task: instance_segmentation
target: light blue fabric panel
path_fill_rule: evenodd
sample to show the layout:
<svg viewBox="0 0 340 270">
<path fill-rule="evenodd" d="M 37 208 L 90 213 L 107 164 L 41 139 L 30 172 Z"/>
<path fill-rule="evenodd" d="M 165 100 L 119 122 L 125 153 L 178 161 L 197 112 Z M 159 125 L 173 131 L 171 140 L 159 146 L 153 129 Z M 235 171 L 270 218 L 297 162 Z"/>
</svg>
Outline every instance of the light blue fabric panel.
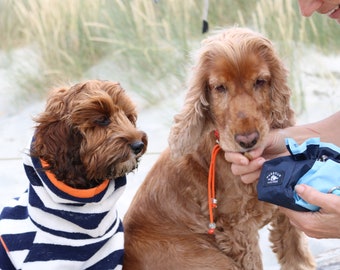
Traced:
<svg viewBox="0 0 340 270">
<path fill-rule="evenodd" d="M 340 187 L 340 164 L 330 159 L 324 162 L 320 161 L 316 161 L 311 169 L 304 175 L 300 178 L 297 184 L 305 184 L 314 188 L 324 193 L 329 193 L 333 188 Z M 308 209 L 312 211 L 319 211 L 320 207 L 310 204 L 305 201 L 294 192 L 295 201 L 299 205 Z M 332 193 L 340 196 L 340 189 L 334 189 Z"/>
<path fill-rule="evenodd" d="M 300 178 L 297 184 L 305 184 L 313 187 L 321 192 L 326 193 L 332 192 L 332 193 L 340 196 L 340 190 L 335 188 L 340 187 L 340 163 L 336 162 L 332 159 L 328 159 L 323 161 L 320 160 L 316 160 L 312 168 L 304 175 Z M 306 151 L 309 145 L 315 145 L 321 148 L 328 148 L 340 153 L 340 148 L 334 144 L 328 143 L 320 142 L 320 138 L 310 138 L 300 145 L 298 145 L 292 138 L 286 138 L 286 144 L 288 148 L 289 146 L 290 151 L 293 155 L 297 155 L 302 153 Z M 294 192 L 295 203 L 312 211 L 318 211 L 320 207 L 310 204 L 305 201 Z"/>
<path fill-rule="evenodd" d="M 307 150 L 307 146 L 310 145 L 319 145 L 320 143 L 320 138 L 311 138 L 307 140 L 303 143 L 301 145 L 297 144 L 295 140 L 291 138 L 286 138 L 285 141 L 287 148 L 288 146 L 290 150 L 293 155 L 299 154 Z"/>
</svg>

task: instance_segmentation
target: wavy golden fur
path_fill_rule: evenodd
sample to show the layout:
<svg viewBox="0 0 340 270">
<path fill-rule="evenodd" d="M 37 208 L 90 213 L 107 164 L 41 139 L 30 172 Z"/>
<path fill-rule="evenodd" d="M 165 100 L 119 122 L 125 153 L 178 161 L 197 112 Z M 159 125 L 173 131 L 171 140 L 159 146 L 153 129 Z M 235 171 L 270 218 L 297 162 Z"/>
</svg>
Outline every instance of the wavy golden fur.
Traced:
<svg viewBox="0 0 340 270">
<path fill-rule="evenodd" d="M 270 239 L 279 262 L 284 270 L 314 269 L 314 261 L 308 250 L 303 233 L 291 226 L 287 218 L 278 212 L 276 206 L 257 200 L 256 183 L 247 185 L 231 173 L 230 165 L 224 158 L 224 151 L 246 152 L 257 147 L 263 143 L 270 129 L 283 128 L 294 124 L 294 114 L 290 106 L 290 90 L 286 83 L 287 71 L 275 51 L 270 41 L 261 35 L 250 30 L 241 28 L 232 28 L 220 32 L 206 39 L 198 51 L 183 110 L 175 117 L 175 122 L 171 130 L 169 140 L 169 148 L 165 150 L 149 173 L 136 195 L 124 219 L 125 233 L 125 254 L 124 269 L 130 270 L 151 269 L 169 270 L 174 269 L 188 270 L 199 269 L 262 269 L 258 230 L 267 224 L 271 223 Z M 216 143 L 215 130 L 219 132 L 219 144 L 222 150 L 218 153 L 215 170 L 217 207 L 214 211 L 216 229 L 213 235 L 207 233 L 209 221 L 207 186 L 209 167 L 212 149 Z"/>
<path fill-rule="evenodd" d="M 55 175 L 57 179 L 72 187 L 84 189 L 93 187 L 98 185 L 106 179 L 114 179 L 134 170 L 137 166 L 140 157 L 145 153 L 147 146 L 147 137 L 145 133 L 136 129 L 137 112 L 134 105 L 119 83 L 104 81 L 92 80 L 69 87 L 55 89 L 51 92 L 47 102 L 45 111 L 35 119 L 37 123 L 31 155 L 40 158 L 49 164 L 48 169 Z"/>
</svg>

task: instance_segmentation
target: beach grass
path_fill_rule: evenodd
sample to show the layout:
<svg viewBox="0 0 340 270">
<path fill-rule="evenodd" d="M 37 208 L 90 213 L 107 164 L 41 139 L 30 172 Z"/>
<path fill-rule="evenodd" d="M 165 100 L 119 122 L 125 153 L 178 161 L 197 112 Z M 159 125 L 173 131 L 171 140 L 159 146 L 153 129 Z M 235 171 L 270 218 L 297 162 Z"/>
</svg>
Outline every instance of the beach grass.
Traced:
<svg viewBox="0 0 340 270">
<path fill-rule="evenodd" d="M 190 51 L 199 46 L 200 41 L 206 37 L 202 32 L 202 14 L 203 2 L 196 0 L 132 0 L 128 1 L 120 0 L 70 0 L 66 1 L 52 0 L 0 0 L 0 49 L 8 52 L 22 46 L 35 46 L 40 53 L 42 61 L 41 65 L 42 69 L 40 76 L 29 80 L 36 87 L 25 86 L 23 91 L 34 91 L 44 93 L 48 87 L 62 81 L 69 81 L 81 79 L 88 69 L 105 59 L 112 61 L 131 87 L 150 104 L 154 104 L 165 97 L 175 95 L 182 90 L 187 73 Z M 323 52 L 339 52 L 340 28 L 336 23 L 325 16 L 315 15 L 307 19 L 300 16 L 296 0 L 264 0 L 252 1 L 216 0 L 210 2 L 208 17 L 210 30 L 236 25 L 249 27 L 265 34 L 274 42 L 291 72 L 290 83 L 294 91 L 293 103 L 303 111 L 303 91 L 300 87 L 298 68 L 295 64 L 302 46 L 312 46 Z"/>
</svg>

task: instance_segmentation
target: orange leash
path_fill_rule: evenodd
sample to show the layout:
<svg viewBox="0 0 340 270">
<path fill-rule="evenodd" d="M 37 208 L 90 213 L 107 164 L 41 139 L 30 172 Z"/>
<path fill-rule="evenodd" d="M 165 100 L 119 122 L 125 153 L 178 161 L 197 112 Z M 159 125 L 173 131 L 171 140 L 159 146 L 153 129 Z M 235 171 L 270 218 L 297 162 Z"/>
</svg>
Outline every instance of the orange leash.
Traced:
<svg viewBox="0 0 340 270">
<path fill-rule="evenodd" d="M 215 193 L 215 165 L 216 157 L 218 153 L 221 148 L 217 143 L 213 148 L 212 153 L 210 165 L 208 179 L 208 196 L 209 216 L 210 220 L 208 234 L 214 234 L 215 229 L 216 227 L 216 223 L 214 222 L 213 209 L 218 207 L 217 206 L 217 201 Z"/>
</svg>

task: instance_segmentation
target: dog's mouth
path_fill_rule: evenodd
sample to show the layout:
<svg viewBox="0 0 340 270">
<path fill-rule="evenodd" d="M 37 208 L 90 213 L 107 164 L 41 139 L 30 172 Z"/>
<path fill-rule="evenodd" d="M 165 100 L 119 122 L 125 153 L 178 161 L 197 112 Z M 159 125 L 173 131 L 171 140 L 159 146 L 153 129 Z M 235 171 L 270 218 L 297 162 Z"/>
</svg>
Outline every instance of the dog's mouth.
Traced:
<svg viewBox="0 0 340 270">
<path fill-rule="evenodd" d="M 225 152 L 229 152 L 240 153 L 246 157 L 250 161 L 254 159 L 254 158 L 249 152 L 260 147 L 267 133 L 265 131 L 264 133 L 256 131 L 251 132 L 239 133 L 232 133 L 229 131 L 225 131 L 225 133 L 220 135 L 221 136 L 217 138 L 215 134 L 216 140 L 221 148 Z"/>
<path fill-rule="evenodd" d="M 87 179 L 93 179 L 92 182 L 99 182 L 94 179 L 105 179 L 113 180 L 123 176 L 136 170 L 142 157 L 146 151 L 147 141 L 143 139 L 144 140 L 137 140 L 130 142 L 123 142 L 123 143 L 114 145 L 110 144 L 106 147 L 103 148 L 105 152 L 101 151 L 96 152 L 91 156 L 92 160 L 95 160 L 91 166 L 84 166 L 88 169 L 87 174 Z"/>
<path fill-rule="evenodd" d="M 223 136 L 221 137 L 223 138 L 218 139 L 218 141 L 221 147 L 224 151 L 231 152 L 238 152 L 247 155 L 246 153 L 247 153 L 254 149 L 258 147 L 261 142 L 261 136 L 259 132 L 257 131 L 253 131 L 255 132 L 237 133 L 233 135 Z"/>
<path fill-rule="evenodd" d="M 107 178 L 111 179 L 115 179 L 119 177 L 121 177 L 129 173 L 133 172 L 138 169 L 139 164 L 141 156 L 136 156 L 135 158 L 131 158 L 127 160 L 117 163 L 109 167 Z"/>
</svg>

